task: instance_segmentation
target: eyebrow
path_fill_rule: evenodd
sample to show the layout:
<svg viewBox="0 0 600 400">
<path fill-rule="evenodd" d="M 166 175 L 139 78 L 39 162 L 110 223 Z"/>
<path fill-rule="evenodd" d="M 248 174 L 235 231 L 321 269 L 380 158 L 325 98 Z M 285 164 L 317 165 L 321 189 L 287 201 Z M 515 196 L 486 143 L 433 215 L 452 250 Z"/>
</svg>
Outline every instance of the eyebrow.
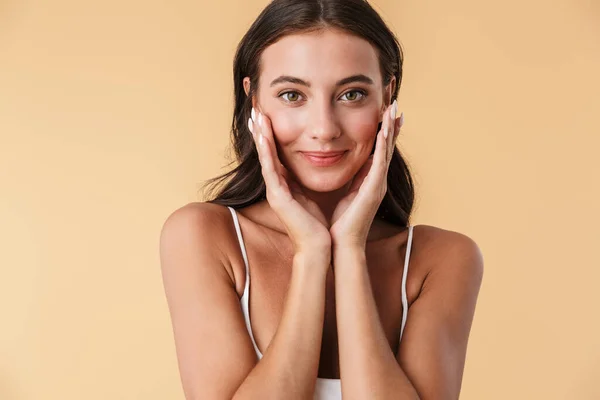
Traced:
<svg viewBox="0 0 600 400">
<path fill-rule="evenodd" d="M 336 82 L 336 86 L 341 86 L 349 83 L 358 82 L 367 84 L 372 85 L 374 84 L 373 80 L 365 75 L 361 74 L 357 74 L 340 80 Z M 272 87 L 278 84 L 283 83 L 291 83 L 306 86 L 310 88 L 311 86 L 310 82 L 307 82 L 299 78 L 285 75 L 282 75 L 272 81 L 270 85 Z"/>
</svg>

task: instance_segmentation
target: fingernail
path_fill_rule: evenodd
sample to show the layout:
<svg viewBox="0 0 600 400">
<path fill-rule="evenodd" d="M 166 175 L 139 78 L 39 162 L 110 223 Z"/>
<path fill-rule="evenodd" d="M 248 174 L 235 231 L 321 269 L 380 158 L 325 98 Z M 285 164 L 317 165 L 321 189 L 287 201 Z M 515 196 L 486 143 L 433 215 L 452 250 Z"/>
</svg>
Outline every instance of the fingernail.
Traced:
<svg viewBox="0 0 600 400">
<path fill-rule="evenodd" d="M 404 116 L 402 111 L 400 118 L 400 126 L 401 128 L 404 122 Z"/>
<path fill-rule="evenodd" d="M 251 113 L 251 117 L 254 122 L 256 119 L 256 115 L 254 107 L 252 107 Z"/>
<path fill-rule="evenodd" d="M 386 138 L 387 140 L 388 134 L 388 128 L 385 128 L 383 134 L 385 139 Z"/>
<path fill-rule="evenodd" d="M 394 100 L 394 103 L 392 104 L 391 117 L 394 122 L 397 112 L 397 100 Z"/>
<path fill-rule="evenodd" d="M 251 133 L 254 134 L 253 129 L 252 119 L 250 118 L 249 117 L 248 123 L 248 127 Z"/>
</svg>

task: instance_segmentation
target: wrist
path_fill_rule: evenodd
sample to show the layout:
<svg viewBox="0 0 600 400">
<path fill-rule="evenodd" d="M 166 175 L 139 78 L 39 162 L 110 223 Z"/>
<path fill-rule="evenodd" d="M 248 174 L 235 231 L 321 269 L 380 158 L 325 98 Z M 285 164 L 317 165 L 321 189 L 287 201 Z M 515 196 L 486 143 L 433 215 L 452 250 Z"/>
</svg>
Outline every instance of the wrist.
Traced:
<svg viewBox="0 0 600 400">
<path fill-rule="evenodd" d="M 364 250 L 366 247 L 366 237 L 362 237 L 362 235 L 336 235 L 332 233 L 331 236 L 331 245 L 333 249 L 343 249 L 343 248 L 351 250 L 360 249 Z"/>
<path fill-rule="evenodd" d="M 317 233 L 311 237 L 306 239 L 299 240 L 293 243 L 294 250 L 294 254 L 301 254 L 309 257 L 315 255 L 327 255 L 331 256 L 332 241 L 329 235 L 330 234 L 324 235 Z"/>
<path fill-rule="evenodd" d="M 344 258 L 357 259 L 366 259 L 366 251 L 365 246 L 354 243 L 337 243 L 332 246 L 332 257 L 333 261 Z"/>
<path fill-rule="evenodd" d="M 323 249 L 325 248 L 314 248 L 310 250 L 304 250 L 296 252 L 293 257 L 293 261 L 294 265 L 301 265 L 306 268 L 311 269 L 327 270 L 330 266 L 332 261 L 332 255 L 331 248 Z"/>
</svg>

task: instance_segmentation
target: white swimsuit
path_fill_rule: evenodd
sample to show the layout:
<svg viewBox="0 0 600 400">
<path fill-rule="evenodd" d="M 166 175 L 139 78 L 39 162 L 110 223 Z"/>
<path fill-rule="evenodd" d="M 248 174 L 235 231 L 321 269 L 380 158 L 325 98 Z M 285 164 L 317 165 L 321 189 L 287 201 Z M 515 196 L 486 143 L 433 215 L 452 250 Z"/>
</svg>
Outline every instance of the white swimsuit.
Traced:
<svg viewBox="0 0 600 400">
<path fill-rule="evenodd" d="M 232 207 L 228 207 L 232 214 L 246 270 L 246 278 L 244 291 L 241 300 L 241 306 L 244 316 L 247 329 L 259 360 L 264 356 L 259 350 L 256 343 L 252 332 L 249 313 L 250 278 L 249 271 L 248 260 L 239 222 L 236 212 Z M 317 378 L 315 391 L 314 400 L 341 400 L 341 379 Z M 406 291 L 406 280 L 412 242 L 413 230 L 413 226 L 409 226 L 409 233 L 403 272 L 402 281 L 402 307 L 403 311 L 400 335 L 400 342 L 405 327 L 407 316 L 408 307 Z"/>
</svg>

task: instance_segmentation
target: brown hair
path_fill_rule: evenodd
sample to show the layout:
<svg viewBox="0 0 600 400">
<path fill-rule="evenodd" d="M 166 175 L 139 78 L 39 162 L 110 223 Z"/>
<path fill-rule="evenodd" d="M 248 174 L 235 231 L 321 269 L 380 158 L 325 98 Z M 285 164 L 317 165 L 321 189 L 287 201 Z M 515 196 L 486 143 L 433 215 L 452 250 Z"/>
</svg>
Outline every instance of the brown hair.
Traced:
<svg viewBox="0 0 600 400">
<path fill-rule="evenodd" d="M 252 99 L 256 92 L 260 73 L 260 57 L 264 49 L 287 34 L 316 31 L 330 27 L 340 29 L 369 41 L 377 49 L 384 88 L 395 75 L 397 83 L 390 102 L 396 99 L 402 77 L 403 54 L 398 40 L 378 14 L 365 0 L 273 0 L 261 13 L 238 44 L 233 67 L 235 105 L 231 129 L 233 147 L 238 165 L 230 171 L 206 181 L 203 190 L 208 189 L 208 202 L 236 208 L 246 207 L 266 198 L 266 190 L 255 146 L 247 125 L 251 113 Z M 377 216 L 401 227 L 408 227 L 415 196 L 413 181 L 409 168 L 399 151 L 395 147 L 387 177 L 388 190 L 377 212 Z M 251 91 L 246 95 L 243 84 L 244 77 L 250 77 Z"/>
</svg>

